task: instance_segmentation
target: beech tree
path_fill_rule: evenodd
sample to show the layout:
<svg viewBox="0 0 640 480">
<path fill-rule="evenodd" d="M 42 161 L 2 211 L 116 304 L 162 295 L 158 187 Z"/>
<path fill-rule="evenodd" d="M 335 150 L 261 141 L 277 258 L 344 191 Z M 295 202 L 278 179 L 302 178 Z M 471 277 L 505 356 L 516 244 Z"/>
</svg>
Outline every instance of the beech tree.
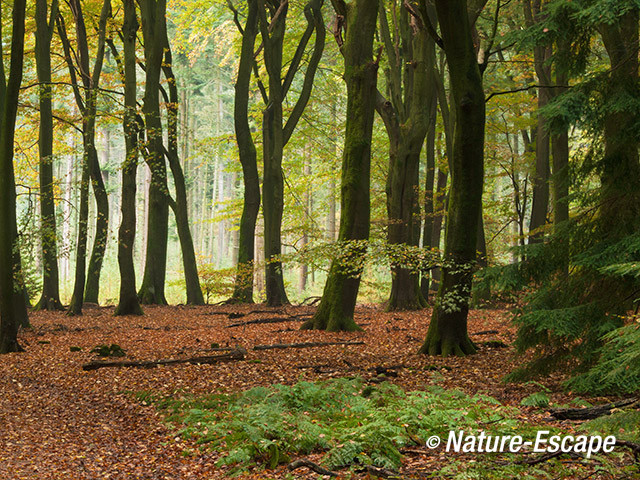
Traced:
<svg viewBox="0 0 640 480">
<path fill-rule="evenodd" d="M 58 31 L 62 42 L 71 80 L 75 100 L 82 117 L 83 152 L 78 233 L 76 249 L 76 267 L 74 288 L 68 311 L 72 315 L 82 314 L 83 301 L 98 303 L 99 279 L 105 250 L 108 232 L 108 201 L 95 144 L 95 138 L 97 107 L 97 95 L 104 57 L 107 21 L 111 14 L 111 0 L 104 0 L 99 20 L 97 49 L 92 70 L 90 66 L 89 47 L 82 5 L 79 0 L 72 0 L 68 3 L 73 15 L 76 29 L 77 56 L 73 51 L 62 14 L 58 16 Z M 96 233 L 91 257 L 87 271 L 86 264 L 89 206 L 89 181 L 94 191 L 97 206 Z M 77 77 L 76 71 L 80 72 L 80 81 Z"/>
<path fill-rule="evenodd" d="M 37 76 L 39 87 L 39 108 L 40 112 L 39 135 L 39 167 L 41 223 L 40 227 L 42 264 L 42 296 L 35 306 L 34 310 L 62 310 L 59 293 L 58 255 L 54 193 L 53 162 L 53 143 L 54 131 L 52 105 L 51 70 L 51 45 L 58 9 L 58 0 L 53 0 L 49 9 L 46 0 L 36 0 L 36 31 L 35 35 L 36 39 L 35 53 Z"/>
<path fill-rule="evenodd" d="M 284 177 L 282 169 L 282 160 L 284 148 L 289 141 L 303 113 L 311 94 L 315 74 L 323 52 L 325 40 L 325 28 L 321 10 L 323 0 L 310 0 L 304 8 L 307 26 L 298 44 L 293 57 L 286 72 L 283 77 L 283 53 L 289 4 L 288 0 L 258 0 L 258 21 L 264 53 L 264 62 L 268 78 L 268 88 L 261 88 L 265 105 L 262 128 L 264 173 L 263 184 L 264 243 L 265 255 L 265 286 L 268 305 L 276 306 L 289 303 L 285 290 L 280 256 L 282 252 L 281 233 L 284 202 Z M 306 69 L 299 96 L 287 119 L 283 116 L 283 104 L 299 70 L 309 41 L 315 31 L 315 38 L 313 50 Z"/>
<path fill-rule="evenodd" d="M 118 56 L 115 45 L 111 43 L 112 50 L 119 65 L 124 87 L 124 96 L 125 110 L 123 118 L 123 127 L 125 139 L 125 158 L 122 165 L 122 190 L 121 203 L 122 219 L 118 235 L 118 261 L 120 273 L 120 286 L 119 301 L 115 311 L 115 315 L 142 315 L 142 311 L 136 291 L 136 280 L 133 255 L 136 226 L 136 182 L 137 166 L 139 155 L 139 137 L 143 132 L 143 126 L 138 119 L 137 107 L 136 40 L 139 27 L 134 0 L 123 0 L 124 12 L 124 17 L 122 29 L 123 59 Z"/>
<path fill-rule="evenodd" d="M 533 178 L 533 192 L 532 207 L 529 228 L 530 234 L 529 241 L 533 243 L 542 241 L 543 235 L 541 229 L 547 222 L 547 216 L 549 207 L 550 151 L 550 141 L 549 126 L 543 114 L 538 114 L 535 142 L 535 174 Z M 552 83 L 550 59 L 552 54 L 552 46 L 542 44 L 533 47 L 535 70 L 539 85 L 538 92 L 538 110 L 543 109 L 549 102 L 552 96 L 551 87 Z M 544 17 L 542 0 L 525 0 L 523 3 L 525 20 L 528 27 L 532 26 Z"/>
<path fill-rule="evenodd" d="M 476 254 L 476 244 L 481 208 L 484 173 L 484 147 L 485 101 L 481 74 L 473 41 L 467 0 L 436 0 L 435 4 L 442 38 L 441 42 L 447 58 L 453 107 L 455 111 L 455 128 L 451 169 L 451 182 L 442 273 L 442 278 L 427 336 L 419 352 L 434 355 L 464 355 L 476 352 L 467 332 L 467 318 L 471 286 Z"/>
<path fill-rule="evenodd" d="M 16 269 L 19 265 L 18 248 L 18 235 L 16 219 L 16 195 L 13 159 L 15 127 L 20 87 L 22 82 L 26 1 L 22 0 L 13 1 L 10 63 L 8 76 L 5 71 L 4 54 L 0 48 L 0 197 L 0 354 L 21 351 L 17 338 L 17 334 L 20 321 L 16 304 L 21 302 L 26 312 L 25 299 L 22 290 L 15 283 Z M 0 34 L 3 44 L 9 44 L 2 31 L 0 25 Z M 0 16 L 2 16 L 3 3 L 0 7 Z"/>
<path fill-rule="evenodd" d="M 389 65 L 386 70 L 388 99 L 378 92 L 376 109 L 384 121 L 390 144 L 387 186 L 388 240 L 390 244 L 418 246 L 420 237 L 419 177 L 420 156 L 430 123 L 435 127 L 434 109 L 436 104 L 436 87 L 433 75 L 435 66 L 435 42 L 424 27 L 418 15 L 411 15 L 404 5 L 397 8 L 395 4 L 391 6 L 394 22 L 391 28 L 382 2 L 379 16 L 380 30 Z M 401 260 L 392 263 L 392 284 L 387 310 L 414 310 L 426 307 L 426 301 L 420 289 L 420 274 L 404 265 Z M 425 8 L 423 15 L 428 15 Z"/>
<path fill-rule="evenodd" d="M 242 167 L 244 188 L 242 216 L 240 220 L 239 235 L 238 255 L 232 303 L 253 303 L 253 285 L 255 250 L 255 230 L 260 207 L 260 182 L 257 163 L 257 154 L 248 119 L 250 84 L 252 72 L 255 64 L 254 47 L 258 29 L 258 23 L 257 0 L 247 0 L 247 18 L 243 29 L 239 22 L 237 10 L 234 10 L 234 17 L 237 27 L 242 35 L 242 43 L 235 89 L 234 114 L 235 136 L 238 147 L 239 159 Z"/>
<path fill-rule="evenodd" d="M 164 153 L 167 157 L 174 181 L 176 196 L 175 200 L 169 196 L 169 204 L 173 211 L 176 219 L 178 235 L 181 247 L 187 299 L 187 304 L 194 305 L 204 305 L 204 299 L 200 284 L 193 241 L 189 224 L 188 206 L 184 173 L 180 161 L 178 150 L 178 123 L 179 101 L 177 82 L 172 65 L 173 59 L 167 34 L 165 21 L 163 38 L 164 46 L 164 60 L 162 64 L 162 69 L 167 82 L 169 93 L 165 99 L 167 114 L 167 129 L 168 147 L 164 149 Z"/>
<path fill-rule="evenodd" d="M 143 279 L 138 295 L 142 304 L 166 304 L 165 285 L 167 254 L 169 197 L 163 139 L 163 129 L 160 111 L 160 77 L 164 55 L 166 24 L 166 0 L 140 0 L 140 9 L 145 58 L 145 87 L 142 110 L 144 115 L 146 141 L 143 151 L 144 158 L 151 172 L 151 182 L 149 186 L 149 211 L 145 265 Z"/>
<path fill-rule="evenodd" d="M 361 278 L 363 262 L 370 229 L 370 173 L 372 133 L 376 101 L 378 61 L 373 55 L 373 37 L 375 32 L 379 0 L 354 0 L 348 3 L 342 0 L 332 0 L 338 19 L 338 25 L 344 25 L 345 35 L 344 43 L 341 47 L 345 64 L 345 82 L 347 86 L 347 96 L 346 125 L 341 184 L 341 215 L 338 242 L 345 247 L 343 252 L 332 261 L 319 308 L 313 317 L 303 324 L 302 328 L 332 331 L 350 331 L 360 329 L 353 318 Z M 336 38 L 341 39 L 341 31 L 336 31 Z"/>
</svg>

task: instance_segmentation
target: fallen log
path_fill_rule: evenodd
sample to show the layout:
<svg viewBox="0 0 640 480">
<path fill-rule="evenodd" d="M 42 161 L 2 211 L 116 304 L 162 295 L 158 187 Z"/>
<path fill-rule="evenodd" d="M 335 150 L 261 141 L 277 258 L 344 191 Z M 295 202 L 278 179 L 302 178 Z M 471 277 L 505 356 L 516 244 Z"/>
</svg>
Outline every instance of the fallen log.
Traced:
<svg viewBox="0 0 640 480">
<path fill-rule="evenodd" d="M 640 444 L 622 440 L 616 440 L 615 446 L 618 447 L 625 447 L 630 448 L 634 456 L 636 462 L 640 462 Z"/>
<path fill-rule="evenodd" d="M 612 403 L 586 408 L 549 409 L 549 411 L 554 418 L 561 420 L 589 420 L 610 414 L 612 410 L 628 406 L 638 403 L 640 402 L 637 398 L 632 398 Z"/>
<path fill-rule="evenodd" d="M 471 335 L 485 335 L 493 334 L 497 334 L 501 333 L 497 330 L 484 330 L 486 331 L 472 332 Z"/>
<path fill-rule="evenodd" d="M 94 361 L 83 365 L 82 369 L 86 371 L 90 371 L 108 367 L 119 368 L 125 367 L 140 368 L 154 368 L 158 366 L 164 366 L 180 364 L 215 364 L 220 362 L 238 360 L 244 360 L 246 353 L 245 349 L 238 348 L 227 353 L 219 355 L 193 357 L 182 359 L 164 359 L 153 361 L 112 361 L 108 362 L 98 361 Z"/>
<path fill-rule="evenodd" d="M 293 471 L 301 467 L 305 467 L 321 475 L 336 477 L 338 476 L 338 473 L 329 470 L 307 459 L 299 459 L 290 463 L 287 468 L 292 471 Z"/>
<path fill-rule="evenodd" d="M 250 320 L 242 322 L 234 323 L 226 326 L 225 328 L 231 328 L 244 326 L 258 324 L 266 324 L 277 323 L 298 321 L 302 321 L 306 316 L 291 316 L 287 317 L 271 317 L 259 319 Z"/>
<path fill-rule="evenodd" d="M 257 345 L 252 348 L 255 350 L 286 349 L 291 348 L 307 348 L 324 346 L 341 345 L 347 346 L 356 345 L 362 345 L 365 343 L 362 341 L 347 341 L 345 342 L 306 342 L 300 343 L 282 344 L 282 343 L 266 345 Z"/>
</svg>

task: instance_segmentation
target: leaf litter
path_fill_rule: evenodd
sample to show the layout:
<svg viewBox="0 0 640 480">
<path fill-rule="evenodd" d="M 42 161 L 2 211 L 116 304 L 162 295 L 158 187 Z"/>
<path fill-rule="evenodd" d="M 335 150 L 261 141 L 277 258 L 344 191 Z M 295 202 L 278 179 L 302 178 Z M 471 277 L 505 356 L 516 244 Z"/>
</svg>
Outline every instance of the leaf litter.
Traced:
<svg viewBox="0 0 640 480">
<path fill-rule="evenodd" d="M 155 407 L 136 397 L 135 393 L 181 396 L 236 392 L 254 387 L 359 375 L 372 383 L 389 380 L 407 390 L 420 390 L 434 384 L 468 393 L 490 395 L 506 405 L 518 406 L 522 399 L 539 390 L 540 384 L 505 384 L 501 379 L 522 361 L 509 346 L 516 336 L 507 309 L 473 310 L 469 317 L 470 336 L 479 346 L 479 354 L 463 358 L 444 358 L 416 355 L 428 327 L 431 311 L 386 313 L 377 305 L 358 306 L 355 321 L 364 327 L 362 332 L 338 333 L 298 330 L 298 323 L 253 323 L 226 329 L 240 316 L 249 321 L 275 316 L 306 318 L 316 310 L 311 306 L 272 308 L 249 306 L 164 307 L 146 307 L 144 317 L 114 317 L 112 307 L 87 310 L 84 316 L 68 317 L 62 312 L 36 312 L 31 315 L 32 328 L 20 332 L 20 340 L 26 352 L 0 356 L 0 479 L 216 479 L 229 477 L 229 469 L 214 466 L 219 454 L 201 449 L 176 434 Z M 98 358 L 91 350 L 100 345 L 118 345 L 132 362 L 200 356 L 224 347 L 240 347 L 247 351 L 246 360 L 207 365 L 184 364 L 147 369 L 122 368 L 83 372 L 82 365 Z M 449 459 L 442 448 L 431 451 L 422 446 L 407 450 L 403 468 L 421 478 L 438 471 Z M 305 348 L 253 350 L 256 345 L 291 344 L 309 342 L 360 342 L 364 344 L 333 345 Z M 571 401 L 559 386 L 563 376 L 555 375 L 542 381 L 556 404 Z M 521 407 L 524 422 L 549 426 L 552 422 L 541 410 Z M 272 471 L 252 469 L 245 478 L 285 478 L 289 473 L 284 466 Z M 318 478 L 317 474 L 299 469 L 293 478 Z M 318 454 L 308 457 L 318 462 Z"/>
</svg>

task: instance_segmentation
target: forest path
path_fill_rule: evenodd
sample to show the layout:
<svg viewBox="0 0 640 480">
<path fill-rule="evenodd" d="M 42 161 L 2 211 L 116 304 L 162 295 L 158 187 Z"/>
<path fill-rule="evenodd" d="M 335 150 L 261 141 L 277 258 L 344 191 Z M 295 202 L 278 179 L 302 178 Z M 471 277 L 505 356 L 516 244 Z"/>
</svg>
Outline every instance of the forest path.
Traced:
<svg viewBox="0 0 640 480">
<path fill-rule="evenodd" d="M 397 367 L 398 376 L 389 380 L 411 390 L 420 389 L 435 382 L 444 387 L 456 387 L 470 393 L 487 393 L 507 404 L 513 404 L 539 388 L 531 385 L 505 385 L 499 380 L 519 362 L 512 349 L 481 344 L 478 356 L 445 359 L 415 355 L 427 330 L 431 311 L 385 313 L 378 306 L 359 305 L 355 320 L 364 326 L 364 332 L 338 333 L 299 331 L 296 319 L 280 323 L 254 324 L 231 328 L 223 328 L 243 320 L 310 315 L 313 307 L 289 307 L 275 310 L 259 306 L 147 307 L 143 317 L 112 317 L 112 307 L 87 309 L 83 317 L 68 317 L 61 313 L 37 312 L 32 315 L 33 328 L 19 335 L 26 352 L 0 356 L 0 479 L 201 479 L 226 478 L 225 471 L 215 468 L 215 453 L 183 454 L 190 447 L 163 423 L 156 409 L 135 398 L 135 391 L 177 395 L 235 391 L 259 385 L 358 375 L 370 379 L 376 376 L 375 367 Z M 110 368 L 85 373 L 81 365 L 97 357 L 89 351 L 98 344 L 118 344 L 127 352 L 126 360 L 152 360 L 207 355 L 213 344 L 244 347 L 248 352 L 246 361 L 207 365 L 178 365 L 152 369 Z M 469 331 L 476 342 L 493 340 L 510 343 L 514 335 L 507 310 L 480 310 L 470 314 Z M 253 351 L 254 345 L 318 341 L 363 341 L 365 345 L 329 346 L 301 349 Z M 227 318 L 232 311 L 237 318 Z"/>
</svg>

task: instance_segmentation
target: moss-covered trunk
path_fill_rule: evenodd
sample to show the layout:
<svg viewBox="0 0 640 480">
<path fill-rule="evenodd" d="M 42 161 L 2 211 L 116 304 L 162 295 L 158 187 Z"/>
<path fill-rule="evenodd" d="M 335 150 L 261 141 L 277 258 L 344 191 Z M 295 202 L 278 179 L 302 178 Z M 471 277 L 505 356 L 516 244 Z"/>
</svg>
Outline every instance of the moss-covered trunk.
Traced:
<svg viewBox="0 0 640 480">
<path fill-rule="evenodd" d="M 420 352 L 433 355 L 464 355 L 476 352 L 467 332 L 467 319 L 476 251 L 476 239 L 481 208 L 484 168 L 484 147 L 485 101 L 480 71 L 475 53 L 465 0 L 435 0 L 450 77 L 450 82 L 456 119 L 451 167 L 452 182 L 450 190 L 442 278 L 428 332 Z"/>
<path fill-rule="evenodd" d="M 123 121 L 123 126 L 125 141 L 125 159 L 122 166 L 121 224 L 118 233 L 118 262 L 121 280 L 118 304 L 115 311 L 115 315 L 139 315 L 143 313 L 136 291 L 136 279 L 133 254 L 136 229 L 136 184 L 137 166 L 139 155 L 138 135 L 142 125 L 138 125 L 136 98 L 137 100 L 136 47 L 136 38 L 139 25 L 137 20 L 135 0 L 124 0 L 124 17 L 122 30 L 123 46 L 123 58 L 120 63 L 124 86 L 124 93 L 125 111 Z"/>
<path fill-rule="evenodd" d="M 149 207 L 145 267 L 142 283 L 138 295 L 142 304 L 167 304 L 164 291 L 165 287 L 168 235 L 168 218 L 169 202 L 167 182 L 167 172 L 164 151 L 162 127 L 159 102 L 160 76 L 163 57 L 163 32 L 166 28 L 166 0 L 143 0 L 139 2 L 144 43 L 145 61 L 145 89 L 142 108 L 144 116 L 146 133 L 146 149 L 145 160 L 151 172 L 151 181 L 149 187 Z"/>
<path fill-rule="evenodd" d="M 253 64 L 253 50 L 258 29 L 257 16 L 257 0 L 248 0 L 248 10 L 246 23 L 243 32 L 241 52 L 238 68 L 238 74 L 235 86 L 234 118 L 235 132 L 240 162 L 242 166 L 244 189 L 244 199 L 239 231 L 238 258 L 234 288 L 231 303 L 253 303 L 253 283 L 255 252 L 255 236 L 256 224 L 260 206 L 260 188 L 256 150 L 252 136 L 248 116 L 250 83 Z"/>
<path fill-rule="evenodd" d="M 372 131 L 376 98 L 376 88 L 378 64 L 373 57 L 373 39 L 376 23 L 378 0 L 355 0 L 348 3 L 333 1 L 338 13 L 346 17 L 346 39 L 342 48 L 345 61 L 345 80 L 347 87 L 347 101 L 345 142 L 342 169 L 341 204 L 341 217 L 338 241 L 344 248 L 343 253 L 332 262 L 320 305 L 314 317 L 303 324 L 303 329 L 318 329 L 332 331 L 349 331 L 359 329 L 354 320 L 354 313 L 370 225 L 370 170 Z"/>
<path fill-rule="evenodd" d="M 286 17 L 288 10 L 288 3 L 283 3 L 276 18 L 274 7 L 270 7 L 272 17 L 268 27 L 266 23 L 266 7 L 261 5 L 260 27 L 267 41 L 263 43 L 265 47 L 265 65 L 268 71 L 269 85 L 268 101 L 263 113 L 262 131 L 263 135 L 263 156 L 264 170 L 262 198 L 263 204 L 264 228 L 265 278 L 266 301 L 268 305 L 275 306 L 289 303 L 284 284 L 281 257 L 281 231 L 284 203 L 284 179 L 282 169 L 282 161 L 285 142 L 283 128 L 283 107 L 284 95 L 282 81 L 282 69 L 284 38 L 286 29 Z"/>
<path fill-rule="evenodd" d="M 19 265 L 16 261 L 18 248 L 17 237 L 15 180 L 13 162 L 14 138 L 19 92 L 22 79 L 24 44 L 26 1 L 18 0 L 13 2 L 12 23 L 11 52 L 9 76 L 5 75 L 4 56 L 0 53 L 0 130 L 0 354 L 21 351 L 17 338 L 17 334 L 20 321 L 15 303 L 21 301 L 24 305 L 25 299 L 21 290 L 16 288 L 15 278 L 15 269 Z M 2 34 L 2 30 L 0 26 L 0 38 L 5 45 L 9 43 Z M 2 6 L 0 6 L 0 17 L 2 17 Z"/>
<path fill-rule="evenodd" d="M 59 276 L 57 258 L 57 239 L 53 179 L 53 122 L 51 76 L 51 41 L 56 17 L 58 13 L 58 1 L 53 0 L 49 14 L 46 0 L 36 0 L 36 43 L 35 50 L 36 68 L 39 87 L 39 99 L 40 117 L 38 145 L 39 149 L 40 208 L 41 218 L 40 234 L 41 238 L 42 270 L 42 293 L 40 299 L 35 306 L 34 310 L 62 310 L 59 293 Z"/>
<path fill-rule="evenodd" d="M 410 15 L 404 5 L 397 11 L 391 6 L 396 29 L 390 29 L 384 2 L 380 4 L 380 31 L 388 59 L 387 78 L 388 101 L 380 93 L 376 109 L 384 121 L 390 143 L 389 160 L 389 170 L 386 187 L 388 223 L 388 242 L 392 245 L 414 247 L 419 245 L 420 232 L 419 171 L 420 157 L 436 98 L 436 87 L 433 78 L 435 63 L 435 43 L 418 19 Z M 420 275 L 414 261 L 410 267 L 406 265 L 406 255 L 400 254 L 400 259 L 392 259 L 392 288 L 387 306 L 387 310 L 417 310 L 427 305 L 420 289 Z"/>
<path fill-rule="evenodd" d="M 281 257 L 281 232 L 284 202 L 284 178 L 282 170 L 282 160 L 284 146 L 282 132 L 282 100 L 272 93 L 270 103 L 265 110 L 263 116 L 264 169 L 263 192 L 264 236 L 265 260 L 265 287 L 267 304 L 273 306 L 289 304 L 284 284 Z"/>
</svg>

